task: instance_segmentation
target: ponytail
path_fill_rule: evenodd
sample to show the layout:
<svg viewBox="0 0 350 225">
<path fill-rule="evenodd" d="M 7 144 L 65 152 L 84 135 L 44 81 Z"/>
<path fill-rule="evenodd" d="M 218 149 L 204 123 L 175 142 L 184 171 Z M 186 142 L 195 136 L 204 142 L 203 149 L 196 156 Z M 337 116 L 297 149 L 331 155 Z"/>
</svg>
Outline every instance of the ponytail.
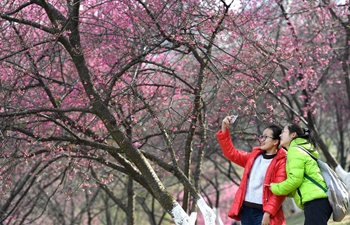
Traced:
<svg viewBox="0 0 350 225">
<path fill-rule="evenodd" d="M 311 143 L 315 148 L 316 146 L 316 141 L 314 137 L 313 132 L 312 132 L 307 128 L 303 128 L 298 124 L 292 123 L 287 125 L 288 128 L 290 133 L 296 132 L 295 133 L 297 134 L 297 138 L 303 138 L 307 140 L 307 143 Z"/>
</svg>

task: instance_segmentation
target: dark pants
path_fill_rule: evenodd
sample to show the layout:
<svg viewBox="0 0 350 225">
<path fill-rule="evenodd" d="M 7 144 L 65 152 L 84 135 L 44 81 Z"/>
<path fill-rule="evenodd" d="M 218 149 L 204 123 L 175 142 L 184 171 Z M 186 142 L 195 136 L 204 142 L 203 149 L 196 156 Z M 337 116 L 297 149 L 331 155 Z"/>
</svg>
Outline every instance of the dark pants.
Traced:
<svg viewBox="0 0 350 225">
<path fill-rule="evenodd" d="M 332 213 L 332 209 L 329 203 L 328 198 L 322 198 L 324 199 L 319 199 L 313 200 L 304 204 L 305 208 L 304 209 L 305 220 L 304 225 L 327 225 L 327 223 Z"/>
<path fill-rule="evenodd" d="M 261 225 L 264 212 L 260 209 L 253 208 L 246 206 L 242 206 L 240 213 L 241 223 L 243 225 Z"/>
</svg>

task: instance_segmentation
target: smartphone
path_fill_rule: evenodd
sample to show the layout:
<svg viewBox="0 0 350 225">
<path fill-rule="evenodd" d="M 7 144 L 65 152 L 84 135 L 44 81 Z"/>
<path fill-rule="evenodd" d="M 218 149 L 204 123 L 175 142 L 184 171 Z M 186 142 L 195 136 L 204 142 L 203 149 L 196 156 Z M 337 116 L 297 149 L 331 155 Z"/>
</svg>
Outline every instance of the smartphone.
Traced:
<svg viewBox="0 0 350 225">
<path fill-rule="evenodd" d="M 231 120 L 230 118 L 230 124 L 232 124 L 237 120 L 238 116 L 239 115 L 230 115 Z"/>
</svg>

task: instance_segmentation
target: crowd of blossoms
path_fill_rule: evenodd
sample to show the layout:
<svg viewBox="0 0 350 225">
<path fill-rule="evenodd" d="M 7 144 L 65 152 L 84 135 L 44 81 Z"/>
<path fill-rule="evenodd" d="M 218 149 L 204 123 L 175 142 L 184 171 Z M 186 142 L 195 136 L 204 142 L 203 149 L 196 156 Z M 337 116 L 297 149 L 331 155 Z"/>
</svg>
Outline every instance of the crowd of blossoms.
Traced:
<svg viewBox="0 0 350 225">
<path fill-rule="evenodd" d="M 111 1 L 89 0 L 82 1 L 7 0 L 0 2 L 0 70 L 0 128 L 2 135 L 1 145 L 0 222 L 8 224 L 74 223 L 83 224 L 122 220 L 130 224 L 150 221 L 154 224 L 160 223 L 193 224 L 199 210 L 206 224 L 214 224 L 216 219 L 229 223 L 224 205 L 216 217 L 213 209 L 219 208 L 228 183 L 239 183 L 240 172 L 222 156 L 214 134 L 219 128 L 221 119 L 228 114 L 239 114 L 239 122 L 232 132 L 239 147 L 248 149 L 257 144 L 255 136 L 261 132 L 260 126 L 267 122 L 282 123 L 289 121 L 299 121 L 317 132 L 321 149 L 332 163 L 337 163 L 327 150 L 329 146 L 340 146 L 331 153 L 337 157 L 342 167 L 346 165 L 346 151 L 349 147 L 345 137 L 349 135 L 350 84 L 349 79 L 349 48 L 350 34 L 348 25 L 349 1 L 306 1 L 302 0 L 284 1 L 268 0 L 264 1 L 224 0 L 215 1 L 173 0 L 131 0 Z"/>
</svg>

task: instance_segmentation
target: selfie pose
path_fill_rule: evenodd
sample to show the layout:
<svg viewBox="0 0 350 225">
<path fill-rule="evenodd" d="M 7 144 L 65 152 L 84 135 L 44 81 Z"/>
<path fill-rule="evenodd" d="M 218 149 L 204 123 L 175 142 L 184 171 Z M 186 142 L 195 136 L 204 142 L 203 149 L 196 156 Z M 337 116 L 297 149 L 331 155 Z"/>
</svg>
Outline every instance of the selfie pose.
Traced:
<svg viewBox="0 0 350 225">
<path fill-rule="evenodd" d="M 286 196 L 275 196 L 265 184 L 275 183 L 280 182 L 286 179 L 286 150 L 279 148 L 280 136 L 282 129 L 276 125 L 271 125 L 265 128 L 260 138 L 261 145 L 253 148 L 251 152 L 236 149 L 232 142 L 229 131 L 230 122 L 232 117 L 228 116 L 223 119 L 221 130 L 216 134 L 224 155 L 230 160 L 236 164 L 244 168 L 244 172 L 241 181 L 240 185 L 233 200 L 233 203 L 228 214 L 230 218 L 241 221 L 241 225 L 282 225 L 286 224 L 283 212 L 281 206 Z"/>
</svg>

